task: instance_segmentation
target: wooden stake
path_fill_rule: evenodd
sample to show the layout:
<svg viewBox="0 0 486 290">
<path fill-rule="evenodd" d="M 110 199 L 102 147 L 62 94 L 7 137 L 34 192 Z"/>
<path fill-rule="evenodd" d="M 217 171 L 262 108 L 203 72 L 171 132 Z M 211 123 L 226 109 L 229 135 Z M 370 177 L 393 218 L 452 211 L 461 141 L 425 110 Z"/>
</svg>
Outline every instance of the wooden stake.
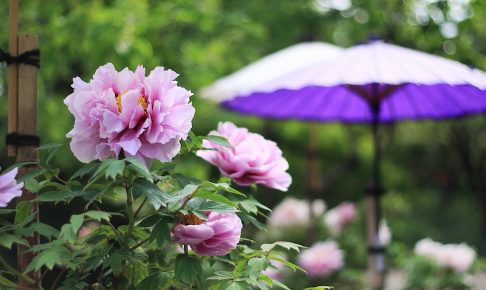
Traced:
<svg viewBox="0 0 486 290">
<path fill-rule="evenodd" d="M 24 64 L 18 65 L 18 78 L 17 127 L 17 134 L 37 136 L 37 109 L 38 105 L 37 96 L 38 68 L 32 65 Z M 37 35 L 20 35 L 18 38 L 18 48 L 19 54 L 28 51 L 39 48 L 39 39 Z M 17 157 L 16 162 L 35 161 L 40 160 L 35 146 L 20 146 L 16 148 Z M 34 257 L 33 252 L 25 253 L 28 247 L 18 245 L 18 263 L 19 271 L 24 272 Z M 28 274 L 37 284 L 31 285 L 22 280 L 18 281 L 21 287 L 27 287 L 36 289 L 40 289 L 40 272 L 32 272 Z M 25 200 L 29 201 L 36 198 L 36 194 L 28 191 L 24 189 L 22 196 L 18 200 L 19 202 Z M 40 244 L 39 236 L 35 235 L 27 240 L 31 246 Z M 35 167 L 23 167 L 18 174 L 21 176 L 37 168 Z M 33 205 L 33 211 L 37 213 L 35 222 L 39 222 L 39 217 L 38 204 Z"/>
<path fill-rule="evenodd" d="M 8 66 L 8 111 L 9 115 L 8 120 L 8 127 L 7 132 L 8 134 L 17 132 L 17 111 L 18 85 L 17 80 L 18 72 L 18 68 L 17 64 L 12 64 Z M 9 5 L 9 51 L 10 55 L 14 56 L 18 55 L 18 42 L 17 38 L 18 24 L 18 0 L 10 0 Z M 7 155 L 10 157 L 16 157 L 16 147 L 12 145 L 7 145 Z"/>
</svg>

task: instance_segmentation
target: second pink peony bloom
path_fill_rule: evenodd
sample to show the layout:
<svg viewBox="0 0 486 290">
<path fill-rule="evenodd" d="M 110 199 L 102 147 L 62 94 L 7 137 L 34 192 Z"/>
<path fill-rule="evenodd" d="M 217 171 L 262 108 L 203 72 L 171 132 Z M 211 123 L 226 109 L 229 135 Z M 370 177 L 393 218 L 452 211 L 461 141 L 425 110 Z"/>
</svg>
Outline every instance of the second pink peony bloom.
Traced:
<svg viewBox="0 0 486 290">
<path fill-rule="evenodd" d="M 233 148 L 224 147 L 204 139 L 203 148 L 215 149 L 215 151 L 209 150 L 200 150 L 197 155 L 219 168 L 222 174 L 233 179 L 238 184 L 244 186 L 255 184 L 261 184 L 271 188 L 286 191 L 291 184 L 292 178 L 286 171 L 289 167 L 288 161 L 282 156 L 282 152 L 275 142 L 265 139 L 261 135 L 249 132 L 246 128 L 242 128 L 236 127 L 232 122 L 223 122 L 218 125 L 217 130 L 210 132 L 210 135 L 222 136 L 226 138 Z"/>
<path fill-rule="evenodd" d="M 210 212 L 208 215 L 208 220 L 204 221 L 194 216 L 184 216 L 181 223 L 174 227 L 173 232 L 174 241 L 182 244 L 189 245 L 198 254 L 204 256 L 222 256 L 227 254 L 238 245 L 240 239 L 242 227 L 242 223 L 239 217 L 234 213 L 224 213 Z"/>
</svg>

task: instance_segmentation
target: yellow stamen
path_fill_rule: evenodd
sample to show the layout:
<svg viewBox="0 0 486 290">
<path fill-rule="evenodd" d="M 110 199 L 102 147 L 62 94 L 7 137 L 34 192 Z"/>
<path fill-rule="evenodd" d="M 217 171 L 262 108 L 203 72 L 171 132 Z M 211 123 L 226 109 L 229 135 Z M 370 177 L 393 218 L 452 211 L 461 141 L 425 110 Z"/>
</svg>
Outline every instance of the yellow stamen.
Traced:
<svg viewBox="0 0 486 290">
<path fill-rule="evenodd" d="M 119 112 L 121 113 L 122 111 L 122 97 L 126 92 L 126 91 L 121 93 L 116 96 L 116 104 Z M 141 105 L 145 113 L 147 113 L 147 109 L 148 105 L 146 100 L 143 96 L 139 96 L 138 100 L 138 104 Z"/>
<path fill-rule="evenodd" d="M 203 223 L 203 220 L 193 214 L 185 215 L 180 214 L 178 217 L 181 219 L 181 223 L 184 225 L 199 225 Z"/>
</svg>

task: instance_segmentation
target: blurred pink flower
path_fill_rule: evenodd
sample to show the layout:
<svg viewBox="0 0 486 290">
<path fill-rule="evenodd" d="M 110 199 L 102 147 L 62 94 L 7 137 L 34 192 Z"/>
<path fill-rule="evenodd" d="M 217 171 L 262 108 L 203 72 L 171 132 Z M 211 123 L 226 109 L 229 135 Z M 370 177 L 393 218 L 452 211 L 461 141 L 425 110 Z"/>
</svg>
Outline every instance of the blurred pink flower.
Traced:
<svg viewBox="0 0 486 290">
<path fill-rule="evenodd" d="M 98 68 L 90 82 L 86 83 L 78 77 L 74 78 L 72 86 L 74 90 L 64 101 L 75 120 L 74 127 L 67 135 L 71 139 L 71 148 L 75 156 L 82 162 L 88 162 L 97 159 L 101 160 L 111 157 L 117 157 L 123 152 L 125 156 L 135 156 L 142 160 L 157 159 L 163 162 L 170 161 L 180 150 L 180 139 L 186 139 L 192 125 L 192 121 L 195 111 L 189 100 L 192 93 L 184 88 L 178 86 L 175 80 L 178 74 L 171 70 L 166 70 L 162 67 L 157 67 L 146 77 L 144 68 L 140 65 L 134 73 L 126 68 L 119 72 L 110 63 Z"/>
<path fill-rule="evenodd" d="M 269 226 L 273 228 L 288 228 L 296 226 L 301 227 L 305 227 L 309 226 L 311 220 L 310 215 L 310 209 L 314 210 L 313 211 L 313 215 L 317 217 L 323 214 L 326 208 L 325 201 L 318 199 L 314 200 L 311 204 L 306 200 L 299 200 L 295 198 L 291 197 L 286 197 L 283 201 L 274 208 L 271 213 L 269 219 Z"/>
<path fill-rule="evenodd" d="M 324 277 L 328 276 L 338 270 L 342 268 L 344 264 L 344 255 L 342 250 L 338 246 L 336 242 L 332 241 L 327 241 L 325 242 L 318 242 L 308 249 L 304 250 L 297 258 L 297 262 L 302 268 L 306 270 L 311 277 Z"/>
<path fill-rule="evenodd" d="M 199 255 L 208 256 L 223 256 L 236 247 L 239 241 L 241 235 L 242 225 L 241 221 L 235 213 L 224 213 L 210 212 L 208 215 L 208 220 L 204 221 L 192 215 L 184 216 L 182 223 L 177 225 L 173 230 L 173 234 L 175 242 L 188 245 Z"/>
<path fill-rule="evenodd" d="M 0 207 L 6 207 L 9 202 L 14 198 L 22 195 L 23 182 L 17 183 L 15 178 L 18 172 L 18 168 L 15 168 L 0 176 Z"/>
<path fill-rule="evenodd" d="M 473 249 L 464 243 L 458 244 L 442 244 L 434 241 L 428 238 L 418 241 L 414 250 L 416 255 L 424 256 L 429 258 L 441 266 L 450 268 L 457 272 L 466 272 L 471 266 L 475 260 L 477 255 L 474 249 Z"/>
<path fill-rule="evenodd" d="M 342 228 L 354 219 L 357 213 L 357 210 L 355 204 L 350 202 L 344 202 L 332 209 L 327 212 L 324 218 L 326 225 L 329 227 L 331 234 L 336 235 L 334 236 L 341 234 Z"/>
<path fill-rule="evenodd" d="M 260 135 L 255 133 L 251 133 L 245 128 L 239 128 L 230 122 L 219 123 L 217 131 L 212 131 L 208 134 L 225 137 L 233 148 L 224 147 L 204 139 L 203 147 L 216 149 L 218 151 L 206 150 L 200 150 L 197 155 L 219 168 L 222 174 L 231 178 L 238 184 L 245 186 L 256 184 L 261 184 L 268 187 L 286 191 L 291 183 L 291 177 L 286 171 L 289 167 L 288 162 L 283 158 L 282 153 L 275 142 L 265 139 Z"/>
<path fill-rule="evenodd" d="M 281 281 L 282 279 L 282 271 L 287 267 L 282 263 L 278 261 L 272 260 L 270 262 L 270 266 L 265 270 L 261 273 L 267 276 L 273 280 L 276 280 Z M 288 259 L 284 256 L 280 258 L 282 258 L 283 260 Z"/>
<path fill-rule="evenodd" d="M 83 239 L 84 238 L 88 237 L 92 232 L 100 227 L 100 224 L 97 222 L 88 222 L 81 227 L 78 233 L 78 237 Z"/>
</svg>

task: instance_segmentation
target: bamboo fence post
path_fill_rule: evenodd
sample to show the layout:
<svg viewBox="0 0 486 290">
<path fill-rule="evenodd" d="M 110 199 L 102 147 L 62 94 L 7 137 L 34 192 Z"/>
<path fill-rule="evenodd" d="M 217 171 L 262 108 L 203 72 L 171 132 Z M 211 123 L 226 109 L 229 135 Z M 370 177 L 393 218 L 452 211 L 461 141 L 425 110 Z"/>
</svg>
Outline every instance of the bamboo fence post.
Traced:
<svg viewBox="0 0 486 290">
<path fill-rule="evenodd" d="M 17 133 L 20 135 L 37 136 L 37 112 L 38 102 L 37 98 L 38 92 L 38 68 L 35 66 L 21 63 L 18 67 L 18 88 L 17 111 Z M 16 162 L 35 161 L 39 161 L 38 152 L 35 145 L 26 145 L 15 148 L 17 153 L 16 158 Z M 39 48 L 39 39 L 37 35 L 20 35 L 18 38 L 18 50 L 19 54 Z M 24 253 L 29 248 L 19 244 L 18 249 L 18 266 L 20 271 L 24 272 L 34 257 L 35 256 L 32 252 Z M 21 286 L 39 289 L 40 285 L 40 272 L 32 272 L 28 275 L 35 281 L 35 285 L 29 285 L 20 278 L 19 285 Z M 22 195 L 17 201 L 29 201 L 36 198 L 36 193 L 28 192 L 25 188 Z M 30 246 L 36 245 L 40 243 L 39 235 L 35 234 L 34 236 L 28 239 Z M 35 169 L 35 166 L 23 167 L 20 171 L 21 176 Z M 36 214 L 35 222 L 39 222 L 39 214 L 37 202 L 32 209 Z"/>
<path fill-rule="evenodd" d="M 17 131 L 17 107 L 18 85 L 17 81 L 18 71 L 18 65 L 15 63 L 13 63 L 8 66 L 8 110 L 9 114 L 7 134 L 16 133 Z M 11 56 L 18 56 L 18 40 L 17 36 L 18 30 L 18 0 L 9 0 L 9 52 Z M 7 145 L 7 155 L 10 157 L 16 157 L 16 147 L 13 145 Z"/>
</svg>

